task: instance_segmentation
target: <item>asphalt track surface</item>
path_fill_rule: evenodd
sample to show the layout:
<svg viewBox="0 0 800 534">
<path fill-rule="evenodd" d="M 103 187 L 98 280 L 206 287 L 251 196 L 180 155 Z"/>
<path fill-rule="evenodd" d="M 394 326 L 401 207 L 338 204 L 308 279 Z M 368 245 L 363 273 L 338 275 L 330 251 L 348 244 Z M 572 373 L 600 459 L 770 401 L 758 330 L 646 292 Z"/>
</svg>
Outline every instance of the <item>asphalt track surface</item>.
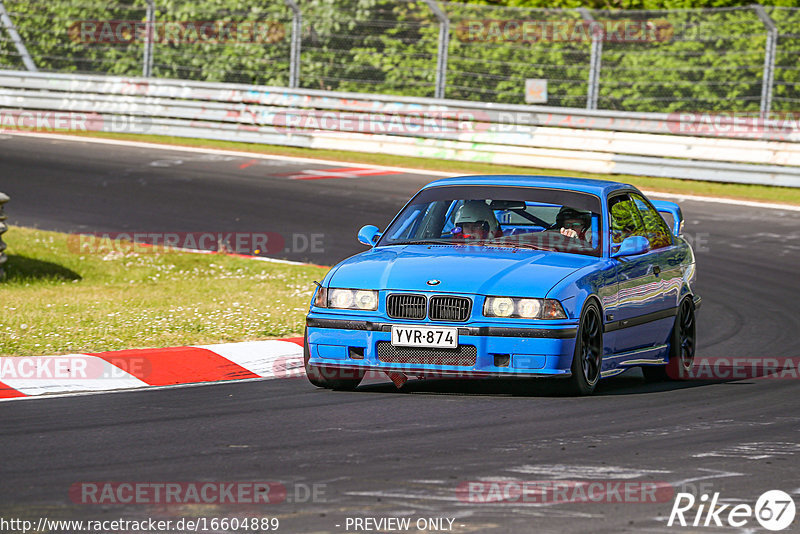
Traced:
<svg viewBox="0 0 800 534">
<path fill-rule="evenodd" d="M 536 383 L 433 381 L 411 383 L 400 393 L 387 381 L 373 380 L 352 393 L 317 390 L 301 378 L 0 403 L 0 516 L 99 519 L 155 517 L 227 517 L 252 513 L 281 518 L 280 532 L 346 532 L 347 517 L 423 517 L 455 518 L 452 532 L 703 532 L 748 530 L 666 527 L 673 499 L 655 503 L 479 503 L 458 497 L 456 487 L 473 480 L 667 481 L 679 491 L 719 494 L 723 503 L 752 503 L 765 490 L 782 489 L 800 501 L 800 393 L 797 380 L 753 380 L 646 384 L 636 370 L 602 382 L 594 397 L 562 398 Z M 431 179 L 423 174 L 400 174 L 296 181 L 288 175 L 329 170 L 331 166 L 226 157 L 2 135 L 0 142 L 0 189 L 13 198 L 6 208 L 12 224 L 66 231 L 269 231 L 284 234 L 323 234 L 324 252 L 288 251 L 282 257 L 328 265 L 362 249 L 354 235 L 363 223 L 384 226 L 410 195 Z M 773 357 L 800 356 L 798 259 L 800 255 L 800 213 L 687 201 L 681 202 L 698 256 L 698 289 L 704 300 L 698 322 L 699 356 Z M 290 501 L 261 507 L 200 506 L 173 507 L 75 505 L 67 496 L 71 484 L 83 481 L 236 481 L 240 480 L 280 481 L 288 488 Z M 304 491 L 317 484 L 318 496 L 309 503 Z"/>
</svg>

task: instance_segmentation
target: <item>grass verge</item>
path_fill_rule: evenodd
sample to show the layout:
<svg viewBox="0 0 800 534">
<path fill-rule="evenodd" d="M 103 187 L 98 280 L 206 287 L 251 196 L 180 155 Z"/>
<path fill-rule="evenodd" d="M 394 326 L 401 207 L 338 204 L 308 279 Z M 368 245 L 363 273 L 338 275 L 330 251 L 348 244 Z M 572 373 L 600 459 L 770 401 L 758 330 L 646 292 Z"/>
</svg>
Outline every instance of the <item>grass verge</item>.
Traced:
<svg viewBox="0 0 800 534">
<path fill-rule="evenodd" d="M 259 261 L 216 254 L 211 255 L 139 249 L 123 252 L 118 249 L 104 254 L 80 254 L 72 251 L 66 234 L 12 226 L 3 238 L 9 244 L 6 282 L 0 283 L 0 356 L 19 356 L 90 352 L 120 349 L 175 346 L 252 340 L 301 335 L 306 311 L 313 291 L 313 280 L 324 277 L 324 270 L 314 266 L 299 266 Z"/>
<path fill-rule="evenodd" d="M 673 193 L 699 195 L 800 205 L 800 189 L 796 188 L 726 183 L 626 175 L 613 175 L 498 165 L 475 162 L 463 162 L 344 151 L 311 149 L 222 141 L 138 134 L 118 134 L 99 132 L 70 132 L 72 135 L 156 143 L 194 147 L 205 147 L 255 153 L 335 160 L 350 163 L 361 163 L 470 174 L 537 174 L 585 177 L 619 181 L 632 184 L 642 189 Z"/>
</svg>

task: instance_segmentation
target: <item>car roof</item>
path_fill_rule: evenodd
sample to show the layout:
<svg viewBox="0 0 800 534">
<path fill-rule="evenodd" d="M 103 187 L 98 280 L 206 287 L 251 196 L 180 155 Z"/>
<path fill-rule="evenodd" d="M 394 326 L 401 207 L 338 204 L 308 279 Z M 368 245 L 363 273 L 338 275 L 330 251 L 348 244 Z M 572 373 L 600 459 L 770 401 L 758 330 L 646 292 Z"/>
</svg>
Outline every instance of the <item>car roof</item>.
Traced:
<svg viewBox="0 0 800 534">
<path fill-rule="evenodd" d="M 461 185 L 496 185 L 530 187 L 537 187 L 567 190 L 589 193 L 602 197 L 606 196 L 613 191 L 621 189 L 637 189 L 631 185 L 619 182 L 582 178 L 558 176 L 530 175 L 471 175 L 439 179 L 427 184 L 423 189 L 432 187 L 450 185 L 454 186 Z"/>
</svg>

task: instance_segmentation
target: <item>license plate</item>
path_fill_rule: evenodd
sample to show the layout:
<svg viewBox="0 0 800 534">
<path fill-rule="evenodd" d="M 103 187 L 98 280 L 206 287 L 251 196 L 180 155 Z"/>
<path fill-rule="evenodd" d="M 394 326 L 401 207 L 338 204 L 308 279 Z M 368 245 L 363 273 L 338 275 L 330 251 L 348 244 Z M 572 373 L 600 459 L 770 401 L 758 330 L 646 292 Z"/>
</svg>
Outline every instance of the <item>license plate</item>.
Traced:
<svg viewBox="0 0 800 534">
<path fill-rule="evenodd" d="M 458 328 L 418 326 L 408 326 L 392 325 L 391 342 L 394 346 L 417 347 L 452 348 L 458 348 Z"/>
</svg>

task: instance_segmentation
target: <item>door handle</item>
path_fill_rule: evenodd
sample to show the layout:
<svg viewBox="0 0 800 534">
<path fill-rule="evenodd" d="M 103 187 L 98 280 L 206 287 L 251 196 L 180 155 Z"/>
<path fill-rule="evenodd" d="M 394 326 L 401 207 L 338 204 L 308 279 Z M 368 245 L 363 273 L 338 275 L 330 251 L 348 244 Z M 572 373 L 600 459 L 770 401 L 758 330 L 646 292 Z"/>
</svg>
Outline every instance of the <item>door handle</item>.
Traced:
<svg viewBox="0 0 800 534">
<path fill-rule="evenodd" d="M 657 265 L 653 267 L 653 273 L 657 276 L 660 274 L 661 270 L 660 266 Z"/>
</svg>

